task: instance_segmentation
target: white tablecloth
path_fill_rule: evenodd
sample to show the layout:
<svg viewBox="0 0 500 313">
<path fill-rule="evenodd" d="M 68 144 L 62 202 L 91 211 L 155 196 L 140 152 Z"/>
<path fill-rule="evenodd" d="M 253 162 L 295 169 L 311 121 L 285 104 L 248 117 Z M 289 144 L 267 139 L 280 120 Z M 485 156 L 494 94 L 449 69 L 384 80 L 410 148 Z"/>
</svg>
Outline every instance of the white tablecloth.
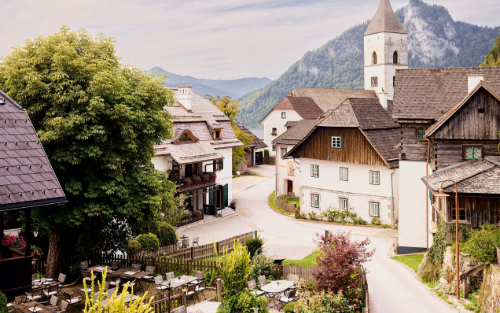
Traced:
<svg viewBox="0 0 500 313">
<path fill-rule="evenodd" d="M 208 313 L 216 313 L 218 308 L 220 304 L 220 302 L 214 302 L 204 301 L 206 302 L 201 302 L 193 306 L 188 307 L 187 309 L 187 313 L 195 313 L 199 312 Z"/>
<path fill-rule="evenodd" d="M 278 281 L 274 281 L 268 284 L 261 287 L 261 290 L 270 293 L 280 293 L 293 286 L 293 282 L 286 280 L 282 280 Z"/>
</svg>

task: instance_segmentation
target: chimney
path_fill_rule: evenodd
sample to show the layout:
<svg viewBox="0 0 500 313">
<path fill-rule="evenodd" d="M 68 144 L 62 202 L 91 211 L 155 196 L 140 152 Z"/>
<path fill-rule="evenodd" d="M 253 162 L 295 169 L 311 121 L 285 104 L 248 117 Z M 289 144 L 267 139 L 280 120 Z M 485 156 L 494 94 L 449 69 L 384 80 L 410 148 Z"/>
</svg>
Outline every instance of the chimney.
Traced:
<svg viewBox="0 0 500 313">
<path fill-rule="evenodd" d="M 192 104 L 191 106 L 192 100 L 192 86 L 180 86 L 182 87 L 178 87 L 177 96 L 177 100 L 186 111 L 191 112 L 192 112 Z"/>
<path fill-rule="evenodd" d="M 294 97 L 294 94 L 291 92 L 289 92 L 287 96 L 290 97 Z"/>
<path fill-rule="evenodd" d="M 484 75 L 476 74 L 470 74 L 472 75 L 467 75 L 468 79 L 468 93 L 470 94 L 475 87 L 482 81 L 484 81 Z"/>
</svg>

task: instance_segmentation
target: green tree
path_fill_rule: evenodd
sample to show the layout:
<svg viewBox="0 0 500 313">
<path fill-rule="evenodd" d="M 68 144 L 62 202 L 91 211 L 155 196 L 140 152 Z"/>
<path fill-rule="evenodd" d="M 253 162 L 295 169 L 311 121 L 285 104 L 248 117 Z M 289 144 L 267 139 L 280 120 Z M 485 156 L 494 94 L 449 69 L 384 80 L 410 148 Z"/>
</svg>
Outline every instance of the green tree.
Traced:
<svg viewBox="0 0 500 313">
<path fill-rule="evenodd" d="M 68 267 L 66 256 L 69 250 L 74 247 L 78 237 L 91 233 L 97 233 L 113 219 L 128 222 L 133 232 L 148 227 L 148 221 L 155 220 L 159 214 L 175 205 L 175 185 L 168 180 L 165 174 L 154 169 L 150 159 L 154 156 L 154 145 L 171 137 L 171 119 L 164 107 L 173 104 L 173 94 L 162 86 L 162 77 L 156 77 L 132 66 L 121 64 L 115 53 L 114 40 L 101 34 L 94 38 L 84 30 L 74 32 L 63 26 L 57 33 L 28 40 L 21 46 L 14 47 L 12 53 L 0 61 L 0 88 L 26 109 L 62 186 L 66 194 L 67 204 L 34 210 L 35 226 L 41 234 L 50 236 L 47 266 L 47 276 L 52 277 L 58 274 L 63 266 Z M 96 245 L 91 241 L 84 241 L 88 248 Z"/>
<path fill-rule="evenodd" d="M 500 66 L 500 33 L 499 36 L 496 41 L 490 53 L 485 57 L 485 61 L 480 65 L 483 67 Z"/>
<path fill-rule="evenodd" d="M 245 133 L 240 129 L 237 126 L 234 122 L 234 118 L 240 113 L 239 104 L 239 100 L 232 100 L 231 96 L 220 97 L 220 96 L 215 97 L 208 95 L 204 96 L 213 103 L 217 107 L 230 119 L 233 130 L 236 136 L 246 147 L 237 147 L 232 149 L 232 171 L 234 174 L 237 170 L 237 165 L 241 163 L 246 163 L 245 156 L 247 152 L 247 146 L 253 143 L 253 136 Z"/>
</svg>

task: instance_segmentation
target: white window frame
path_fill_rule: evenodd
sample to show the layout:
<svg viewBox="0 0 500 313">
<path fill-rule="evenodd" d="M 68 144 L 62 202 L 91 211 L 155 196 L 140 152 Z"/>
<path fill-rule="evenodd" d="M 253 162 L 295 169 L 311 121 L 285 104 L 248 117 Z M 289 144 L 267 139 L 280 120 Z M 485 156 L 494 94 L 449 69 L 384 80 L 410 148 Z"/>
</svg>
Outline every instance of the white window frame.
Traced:
<svg viewBox="0 0 500 313">
<path fill-rule="evenodd" d="M 374 171 L 370 170 L 369 173 L 369 183 L 372 185 L 380 185 L 380 171 Z"/>
<path fill-rule="evenodd" d="M 286 112 L 281 112 L 281 117 L 282 119 L 286 119 Z"/>
<path fill-rule="evenodd" d="M 348 181 L 348 168 L 346 167 L 340 167 L 339 170 L 339 180 L 342 181 Z"/>
<path fill-rule="evenodd" d="M 311 164 L 310 171 L 310 176 L 315 178 L 319 178 L 319 165 L 315 164 Z"/>
<path fill-rule="evenodd" d="M 287 148 L 280 148 L 280 156 L 283 160 L 284 154 L 285 156 L 287 152 Z M 284 149 L 284 153 L 283 151 Z"/>
<path fill-rule="evenodd" d="M 321 195 L 317 194 L 312 193 L 311 196 L 311 207 L 314 208 L 319 208 L 320 204 L 320 196 Z"/>
<path fill-rule="evenodd" d="M 340 197 L 339 200 L 339 210 L 349 210 L 349 200 L 348 198 Z"/>
<path fill-rule="evenodd" d="M 331 136 L 331 147 L 337 149 L 341 149 L 342 144 L 341 143 L 341 137 L 339 136 Z"/>
<path fill-rule="evenodd" d="M 369 215 L 372 217 L 380 217 L 380 203 L 378 202 L 371 202 L 373 201 L 369 202 Z"/>
</svg>

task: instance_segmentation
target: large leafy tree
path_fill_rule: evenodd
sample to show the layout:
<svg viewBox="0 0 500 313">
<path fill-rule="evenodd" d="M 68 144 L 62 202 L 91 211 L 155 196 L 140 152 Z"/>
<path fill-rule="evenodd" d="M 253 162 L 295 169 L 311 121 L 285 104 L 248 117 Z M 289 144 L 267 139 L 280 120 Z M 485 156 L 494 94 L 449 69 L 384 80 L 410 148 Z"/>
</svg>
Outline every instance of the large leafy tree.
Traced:
<svg viewBox="0 0 500 313">
<path fill-rule="evenodd" d="M 173 104 L 173 94 L 162 86 L 162 80 L 131 66 L 121 64 L 115 53 L 114 40 L 101 34 L 95 37 L 82 30 L 75 32 L 65 27 L 55 34 L 26 41 L 23 46 L 17 46 L 0 64 L 0 87 L 27 110 L 59 180 L 66 194 L 67 204 L 35 210 L 33 215 L 39 231 L 50 236 L 47 275 L 55 276 L 67 262 L 66 253 L 79 242 L 81 249 L 98 246 L 96 234 L 115 221 L 125 222 L 135 230 L 146 230 L 162 211 L 169 211 L 179 203 L 174 199 L 175 187 L 164 174 L 155 170 L 151 162 L 154 152 L 154 145 L 171 136 L 171 120 L 164 107 Z"/>
<path fill-rule="evenodd" d="M 485 62 L 480 65 L 484 67 L 493 66 L 500 66 L 500 33 L 499 36 L 496 41 L 494 46 L 490 52 L 485 58 Z"/>
<path fill-rule="evenodd" d="M 234 122 L 235 117 L 240 113 L 239 104 L 239 100 L 232 100 L 231 96 L 220 97 L 220 96 L 215 97 L 208 95 L 204 96 L 213 103 L 217 107 L 230 119 L 233 130 L 237 138 L 246 146 L 253 143 L 253 136 L 247 134 L 237 127 L 237 126 Z M 232 149 L 232 170 L 234 174 L 237 170 L 238 164 L 242 163 L 246 163 L 245 159 L 246 151 L 247 147 L 237 147 Z"/>
</svg>

